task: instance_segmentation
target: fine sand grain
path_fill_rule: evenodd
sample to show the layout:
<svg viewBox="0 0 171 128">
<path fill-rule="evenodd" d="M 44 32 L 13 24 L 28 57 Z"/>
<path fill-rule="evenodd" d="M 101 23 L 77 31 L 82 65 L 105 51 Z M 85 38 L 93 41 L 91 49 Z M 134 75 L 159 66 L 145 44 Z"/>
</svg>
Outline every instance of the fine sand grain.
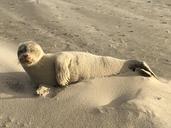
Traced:
<svg viewBox="0 0 171 128">
<path fill-rule="evenodd" d="M 170 128 L 171 126 L 171 40 L 171 0 L 123 0 L 125 1 L 117 0 L 56 0 L 0 0 L 0 128 L 97 128 Z M 45 97 L 39 97 L 35 95 L 36 91 L 34 85 L 31 81 L 18 62 L 16 52 L 19 43 L 28 40 L 34 40 L 42 45 L 46 52 L 53 52 L 67 50 L 87 51 L 99 55 L 107 55 L 124 59 L 138 59 L 146 61 L 157 75 L 161 78 L 157 81 L 155 78 L 143 77 L 136 75 L 126 74 L 122 76 L 103 78 L 98 78 L 73 84 L 65 88 L 50 88 L 52 95 Z"/>
</svg>

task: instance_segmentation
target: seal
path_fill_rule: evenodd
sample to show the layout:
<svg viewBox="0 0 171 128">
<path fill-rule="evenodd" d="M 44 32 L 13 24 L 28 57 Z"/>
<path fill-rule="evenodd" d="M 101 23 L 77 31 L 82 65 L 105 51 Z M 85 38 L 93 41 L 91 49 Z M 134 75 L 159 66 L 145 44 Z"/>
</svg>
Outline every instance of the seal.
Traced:
<svg viewBox="0 0 171 128">
<path fill-rule="evenodd" d="M 62 86 L 66 86 L 69 84 L 83 80 L 98 77 L 105 77 L 115 75 L 119 75 L 125 72 L 131 71 L 132 72 L 138 72 L 140 75 L 148 77 L 152 77 L 153 76 L 157 78 L 157 77 L 146 63 L 142 61 L 134 60 L 127 60 L 106 56 L 100 56 L 89 53 L 83 52 L 72 51 L 68 51 L 53 53 L 49 53 L 45 54 L 45 53 L 39 44 L 33 41 L 28 41 L 19 45 L 18 50 L 18 58 L 21 64 L 25 70 L 31 78 L 36 84 L 36 85 L 40 85 L 43 84 L 56 86 L 57 85 Z"/>
</svg>

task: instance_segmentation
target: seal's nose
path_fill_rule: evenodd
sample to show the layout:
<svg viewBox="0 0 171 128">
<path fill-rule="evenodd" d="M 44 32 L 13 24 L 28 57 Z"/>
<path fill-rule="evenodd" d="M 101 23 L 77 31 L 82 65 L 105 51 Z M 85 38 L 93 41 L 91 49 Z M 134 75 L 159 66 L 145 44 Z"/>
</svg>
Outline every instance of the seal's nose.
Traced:
<svg viewBox="0 0 171 128">
<path fill-rule="evenodd" d="M 24 54 L 23 56 L 24 58 L 28 58 L 28 54 Z"/>
</svg>

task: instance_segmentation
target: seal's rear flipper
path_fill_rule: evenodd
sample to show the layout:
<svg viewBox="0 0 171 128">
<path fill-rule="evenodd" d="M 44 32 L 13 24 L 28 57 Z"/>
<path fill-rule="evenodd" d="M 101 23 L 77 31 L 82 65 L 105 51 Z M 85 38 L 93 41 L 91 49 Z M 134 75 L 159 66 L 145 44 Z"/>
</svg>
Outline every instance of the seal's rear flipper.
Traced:
<svg viewBox="0 0 171 128">
<path fill-rule="evenodd" d="M 151 77 L 152 75 L 150 72 L 140 68 L 136 68 L 136 70 L 135 71 L 139 73 L 141 75 L 147 77 Z"/>
<path fill-rule="evenodd" d="M 131 64 L 129 68 L 133 71 L 135 71 L 139 73 L 140 75 L 148 77 L 152 77 L 152 76 L 156 78 L 157 80 L 158 78 L 148 65 L 147 63 L 143 61 L 144 62 L 136 60 L 131 60 Z"/>
<path fill-rule="evenodd" d="M 146 74 L 150 74 L 150 76 L 153 76 L 158 79 L 154 72 L 153 72 L 146 62 L 143 61 L 142 63 L 141 72 L 144 72 Z"/>
</svg>

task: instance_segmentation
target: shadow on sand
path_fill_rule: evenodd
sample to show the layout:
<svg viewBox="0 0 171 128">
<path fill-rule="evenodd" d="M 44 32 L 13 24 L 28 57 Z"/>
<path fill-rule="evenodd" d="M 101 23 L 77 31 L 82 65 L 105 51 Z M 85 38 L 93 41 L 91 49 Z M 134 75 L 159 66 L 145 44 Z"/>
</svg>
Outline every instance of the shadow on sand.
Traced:
<svg viewBox="0 0 171 128">
<path fill-rule="evenodd" d="M 35 97 L 35 94 L 34 94 L 36 87 L 31 81 L 25 72 L 7 72 L 3 73 L 0 73 L 0 99 L 4 99 L 21 98 L 28 98 Z"/>
<path fill-rule="evenodd" d="M 35 98 L 39 96 L 36 93 L 36 89 L 37 91 L 38 86 L 33 83 L 29 77 L 25 72 L 8 72 L 2 73 L 1 71 L 0 76 L 0 99 L 6 99 L 23 98 Z M 51 86 L 47 86 L 49 87 L 53 90 L 51 95 L 47 97 L 51 98 L 55 97 L 57 94 L 58 93 L 64 89 L 66 88 L 62 88 Z"/>
<path fill-rule="evenodd" d="M 28 98 L 37 97 L 36 92 L 37 86 L 33 84 L 33 83 L 30 79 L 28 75 L 24 72 L 8 72 L 2 73 L 1 71 L 0 76 L 0 99 L 4 99 L 21 98 Z M 121 70 L 121 72 L 122 73 L 115 75 L 120 77 L 135 76 L 139 75 L 142 76 L 149 77 L 148 74 L 139 74 L 138 72 L 134 72 L 129 69 L 128 67 L 129 63 L 127 64 L 125 64 Z M 52 87 L 55 93 L 54 94 L 55 97 L 57 93 L 64 89 L 65 88 L 57 88 Z M 135 67 L 137 66 L 136 64 Z M 72 84 L 74 84 L 73 82 Z"/>
</svg>

